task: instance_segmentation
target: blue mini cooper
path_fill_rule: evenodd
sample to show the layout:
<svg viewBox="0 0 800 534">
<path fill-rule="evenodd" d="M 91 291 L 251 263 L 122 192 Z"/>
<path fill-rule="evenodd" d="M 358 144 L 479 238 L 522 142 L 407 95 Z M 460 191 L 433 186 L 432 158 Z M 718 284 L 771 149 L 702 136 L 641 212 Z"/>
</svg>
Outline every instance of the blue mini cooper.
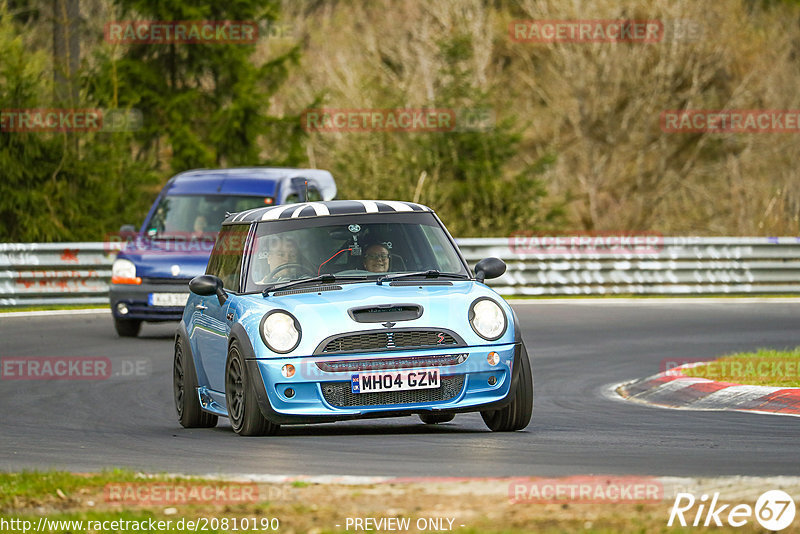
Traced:
<svg viewBox="0 0 800 534">
<path fill-rule="evenodd" d="M 301 424 L 363 418 L 417 415 L 427 424 L 448 422 L 458 413 L 479 411 L 492 431 L 523 430 L 530 422 L 533 406 L 533 384 L 531 366 L 515 313 L 505 300 L 482 282 L 504 274 L 505 263 L 490 257 L 476 264 L 474 277 L 449 233 L 431 209 L 415 203 L 394 201 L 328 201 L 264 207 L 226 216 L 204 274 L 190 281 L 191 293 L 174 341 L 174 396 L 179 421 L 183 427 L 213 427 L 220 416 L 228 417 L 235 432 L 243 436 L 276 434 L 281 424 Z"/>
</svg>

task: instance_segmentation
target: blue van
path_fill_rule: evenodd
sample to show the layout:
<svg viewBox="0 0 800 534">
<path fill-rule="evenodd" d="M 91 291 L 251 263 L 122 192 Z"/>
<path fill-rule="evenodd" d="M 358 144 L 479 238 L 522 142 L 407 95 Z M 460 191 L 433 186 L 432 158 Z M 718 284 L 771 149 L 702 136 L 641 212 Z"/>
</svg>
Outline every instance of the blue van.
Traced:
<svg viewBox="0 0 800 534">
<path fill-rule="evenodd" d="M 231 169 L 202 169 L 183 172 L 171 178 L 157 197 L 139 231 L 130 225 L 122 226 L 121 233 L 125 243 L 113 264 L 110 291 L 110 304 L 116 330 L 120 337 L 136 337 L 143 322 L 180 321 L 189 293 L 188 283 L 194 277 L 204 273 L 220 224 L 230 214 L 254 208 L 299 202 L 333 200 L 336 196 L 336 184 L 330 172 L 317 169 L 272 168 L 235 168 Z"/>
</svg>

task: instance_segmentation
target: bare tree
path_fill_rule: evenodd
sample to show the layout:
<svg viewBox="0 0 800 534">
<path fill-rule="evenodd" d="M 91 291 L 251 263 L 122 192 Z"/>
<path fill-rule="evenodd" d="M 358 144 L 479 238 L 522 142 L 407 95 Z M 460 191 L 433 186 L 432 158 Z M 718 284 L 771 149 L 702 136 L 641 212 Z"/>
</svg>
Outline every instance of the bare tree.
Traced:
<svg viewBox="0 0 800 534">
<path fill-rule="evenodd" d="M 60 104 L 65 103 L 73 107 L 77 105 L 79 97 L 78 72 L 80 65 L 80 11 L 79 0 L 52 0 L 53 60 L 54 88 L 54 102 Z"/>
</svg>

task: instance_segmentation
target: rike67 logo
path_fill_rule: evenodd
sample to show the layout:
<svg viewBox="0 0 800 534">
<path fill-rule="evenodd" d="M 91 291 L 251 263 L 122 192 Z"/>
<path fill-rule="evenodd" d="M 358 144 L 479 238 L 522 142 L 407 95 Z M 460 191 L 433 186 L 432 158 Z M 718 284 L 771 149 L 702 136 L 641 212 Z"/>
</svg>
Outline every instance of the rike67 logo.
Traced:
<svg viewBox="0 0 800 534">
<path fill-rule="evenodd" d="M 791 525 L 794 520 L 796 511 L 792 497 L 782 490 L 770 490 L 762 494 L 757 500 L 754 507 L 747 504 L 720 504 L 719 499 L 720 493 L 715 493 L 709 498 L 709 494 L 704 494 L 698 499 L 690 493 L 678 493 L 672 507 L 667 525 L 671 527 L 676 523 L 684 527 L 691 525 L 695 527 L 723 526 L 740 527 L 755 519 L 764 529 L 772 531 L 780 531 Z"/>
</svg>

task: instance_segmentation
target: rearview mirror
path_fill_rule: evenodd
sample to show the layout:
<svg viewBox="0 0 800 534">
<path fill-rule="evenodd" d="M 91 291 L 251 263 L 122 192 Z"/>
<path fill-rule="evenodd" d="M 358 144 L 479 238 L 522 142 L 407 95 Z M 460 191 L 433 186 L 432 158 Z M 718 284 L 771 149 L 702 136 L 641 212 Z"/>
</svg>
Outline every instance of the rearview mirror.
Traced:
<svg viewBox="0 0 800 534">
<path fill-rule="evenodd" d="M 131 224 L 125 224 L 120 227 L 119 233 L 121 237 L 125 238 L 134 236 L 137 232 L 136 227 Z"/>
<path fill-rule="evenodd" d="M 506 270 L 506 264 L 498 258 L 490 257 L 482 260 L 475 266 L 476 280 L 479 282 L 483 283 L 485 279 L 492 279 L 501 276 Z"/>
</svg>

